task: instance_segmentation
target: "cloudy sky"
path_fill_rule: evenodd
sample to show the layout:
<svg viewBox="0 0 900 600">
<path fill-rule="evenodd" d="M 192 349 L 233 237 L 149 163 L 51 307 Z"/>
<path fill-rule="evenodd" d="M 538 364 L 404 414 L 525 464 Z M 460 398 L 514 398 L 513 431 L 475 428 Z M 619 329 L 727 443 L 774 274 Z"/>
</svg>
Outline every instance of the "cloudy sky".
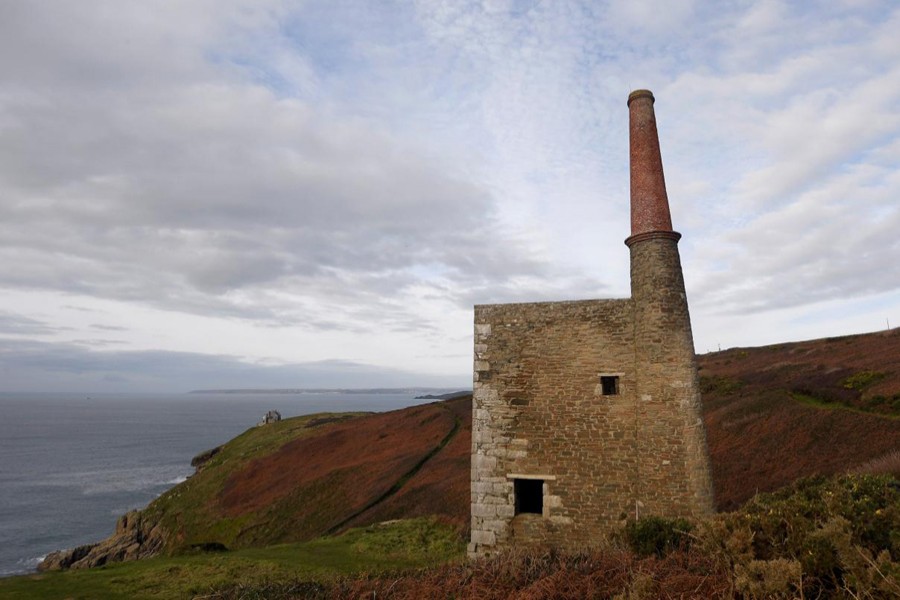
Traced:
<svg viewBox="0 0 900 600">
<path fill-rule="evenodd" d="M 653 89 L 673 219 L 678 231 L 698 351 L 871 331 L 900 324 L 900 5 L 892 0 L 781 1 L 777 0 L 471 0 L 170 0 L 1 0 L 0 22 L 0 390 L 181 391 L 199 387 L 437 385 L 470 386 L 473 303 L 628 296 L 628 179 L 627 94 L 637 88 Z"/>
</svg>

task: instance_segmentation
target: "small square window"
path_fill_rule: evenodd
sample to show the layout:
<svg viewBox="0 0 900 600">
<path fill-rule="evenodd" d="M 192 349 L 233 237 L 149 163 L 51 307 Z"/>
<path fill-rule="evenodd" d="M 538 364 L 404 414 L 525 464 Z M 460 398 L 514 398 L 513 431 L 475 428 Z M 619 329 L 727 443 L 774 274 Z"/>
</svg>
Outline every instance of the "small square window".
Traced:
<svg viewBox="0 0 900 600">
<path fill-rule="evenodd" d="M 516 514 L 528 513 L 537 514 L 543 514 L 543 485 L 544 481 L 539 479 L 514 479 L 515 509 Z"/>
<path fill-rule="evenodd" d="M 619 376 L 601 376 L 600 379 L 602 394 L 603 396 L 612 395 L 619 395 Z"/>
</svg>

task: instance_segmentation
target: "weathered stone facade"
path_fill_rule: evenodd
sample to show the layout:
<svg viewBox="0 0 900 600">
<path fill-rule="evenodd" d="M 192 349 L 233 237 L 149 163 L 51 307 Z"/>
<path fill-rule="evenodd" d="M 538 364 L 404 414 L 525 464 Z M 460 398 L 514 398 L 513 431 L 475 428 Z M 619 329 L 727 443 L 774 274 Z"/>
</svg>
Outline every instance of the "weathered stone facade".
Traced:
<svg viewBox="0 0 900 600">
<path fill-rule="evenodd" d="M 713 498 L 689 315 L 677 245 L 680 235 L 672 231 L 657 138 L 652 93 L 641 89 L 630 96 L 632 195 L 632 235 L 626 240 L 631 252 L 632 298 L 625 299 L 491 305 L 475 306 L 474 384 L 472 462 L 472 533 L 469 554 L 478 557 L 514 545 L 542 544 L 573 549 L 590 545 L 628 516 L 647 514 L 670 516 L 699 516 L 713 511 Z"/>
</svg>

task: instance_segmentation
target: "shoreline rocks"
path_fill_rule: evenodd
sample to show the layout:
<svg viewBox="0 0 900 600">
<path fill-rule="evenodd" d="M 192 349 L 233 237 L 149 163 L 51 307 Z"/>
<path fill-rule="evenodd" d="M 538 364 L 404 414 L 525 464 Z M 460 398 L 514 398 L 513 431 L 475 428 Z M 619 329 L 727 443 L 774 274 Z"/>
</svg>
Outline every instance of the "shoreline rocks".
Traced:
<svg viewBox="0 0 900 600">
<path fill-rule="evenodd" d="M 73 549 L 62 550 L 49 553 L 38 566 L 38 571 L 49 571 L 97 567 L 110 563 L 120 562 L 152 557 L 159 553 L 164 544 L 164 534 L 158 524 L 146 520 L 140 510 L 132 510 L 118 519 L 115 532 L 111 537 L 96 543 L 79 546 Z"/>
</svg>

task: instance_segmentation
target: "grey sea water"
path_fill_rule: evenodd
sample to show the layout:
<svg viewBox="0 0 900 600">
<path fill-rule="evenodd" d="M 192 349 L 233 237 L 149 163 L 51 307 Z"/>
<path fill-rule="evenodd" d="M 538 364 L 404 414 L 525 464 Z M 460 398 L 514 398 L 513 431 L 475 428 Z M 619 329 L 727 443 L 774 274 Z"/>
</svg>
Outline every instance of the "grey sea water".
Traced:
<svg viewBox="0 0 900 600">
<path fill-rule="evenodd" d="M 230 394 L 128 395 L 0 394 L 0 577 L 33 571 L 41 558 L 51 551 L 97 541 L 112 534 L 118 516 L 133 508 L 140 508 L 191 474 L 190 459 L 202 451 L 223 443 L 256 424 L 267 410 L 276 409 L 285 417 L 328 411 L 384 411 L 429 401 L 414 399 L 412 394 Z"/>
</svg>

